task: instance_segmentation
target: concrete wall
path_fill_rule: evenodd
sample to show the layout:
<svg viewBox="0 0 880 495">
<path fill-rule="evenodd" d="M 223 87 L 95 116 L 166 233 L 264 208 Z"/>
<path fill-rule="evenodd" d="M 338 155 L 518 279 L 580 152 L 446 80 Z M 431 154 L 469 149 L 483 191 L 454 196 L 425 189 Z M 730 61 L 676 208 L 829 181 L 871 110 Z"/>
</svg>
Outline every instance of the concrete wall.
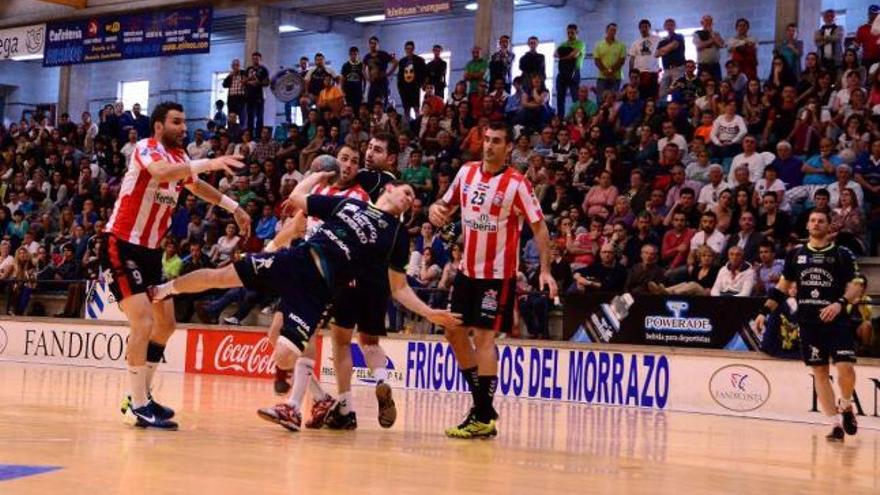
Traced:
<svg viewBox="0 0 880 495">
<path fill-rule="evenodd" d="M 5 94 L 6 104 L 3 114 L 4 124 L 19 120 L 23 110 L 30 109 L 38 104 L 58 102 L 58 81 L 60 68 L 44 69 L 39 62 L 25 62 L 3 61 L 0 64 L 0 86 Z"/>
<path fill-rule="evenodd" d="M 565 24 L 577 23 L 591 53 L 593 44 L 603 36 L 605 24 L 613 21 L 619 24 L 619 38 L 628 45 L 637 36 L 637 20 L 647 17 L 657 29 L 666 17 L 675 17 L 681 28 L 698 27 L 701 14 L 710 13 L 715 17 L 717 27 L 725 37 L 732 35 L 734 21 L 742 16 L 751 20 L 751 32 L 759 41 L 759 75 L 766 76 L 772 52 L 776 2 L 761 0 L 651 0 L 598 0 L 591 11 L 583 9 L 587 2 L 570 1 L 565 8 L 531 7 L 515 11 L 513 44 L 523 44 L 531 34 L 545 40 L 563 41 L 565 35 Z M 244 36 L 239 34 L 212 43 L 212 53 L 161 59 L 146 59 L 95 64 L 74 67 L 70 112 L 76 116 L 85 109 L 95 112 L 105 103 L 116 99 L 118 84 L 121 80 L 150 79 L 150 104 L 169 98 L 178 99 L 186 106 L 192 127 L 210 114 L 212 73 L 227 70 L 231 58 L 244 56 Z M 414 40 L 418 52 L 428 52 L 436 42 L 452 51 L 451 83 L 460 79 L 472 47 L 475 15 L 469 13 L 453 18 L 423 18 L 403 23 L 367 26 L 361 39 L 333 33 L 298 33 L 281 36 L 279 65 L 294 66 L 302 54 L 310 57 L 317 51 L 322 51 L 337 71 L 347 58 L 348 46 L 355 45 L 366 51 L 367 38 L 374 34 L 380 38 L 383 49 L 401 54 L 404 41 Z M 23 64 L 6 62 L 0 71 L 0 83 L 20 87 L 7 101 L 31 104 L 57 100 L 58 69 L 43 69 L 36 63 Z M 869 0 L 825 0 L 822 7 L 847 8 L 847 30 L 854 31 L 863 21 Z M 582 71 L 585 78 L 595 77 L 595 66 L 587 60 Z M 279 67 L 269 67 L 273 74 Z M 8 116 L 16 109 L 7 109 Z"/>
</svg>

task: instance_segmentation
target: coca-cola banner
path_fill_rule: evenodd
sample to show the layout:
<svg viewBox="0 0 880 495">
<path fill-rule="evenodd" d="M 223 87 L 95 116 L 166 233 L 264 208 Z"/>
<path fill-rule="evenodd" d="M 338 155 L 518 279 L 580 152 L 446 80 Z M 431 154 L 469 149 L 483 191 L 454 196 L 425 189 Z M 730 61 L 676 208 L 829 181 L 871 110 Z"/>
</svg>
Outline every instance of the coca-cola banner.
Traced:
<svg viewBox="0 0 880 495">
<path fill-rule="evenodd" d="M 761 337 L 754 332 L 754 320 L 763 303 L 763 298 L 711 297 L 618 294 L 602 292 L 591 293 L 567 296 L 564 302 L 565 311 L 563 329 L 565 339 L 584 342 L 707 348 L 747 351 L 760 349 Z"/>
<path fill-rule="evenodd" d="M 96 321 L 92 322 L 81 321 L 68 323 L 49 320 L 41 321 L 29 320 L 25 321 L 4 319 L 0 323 L 0 361 L 15 361 L 124 369 L 129 330 L 128 326 L 108 324 Z M 165 362 L 162 366 L 163 371 L 183 371 L 186 352 L 186 330 L 178 330 L 168 342 L 165 351 Z"/>
<path fill-rule="evenodd" d="M 272 358 L 273 348 L 265 332 L 234 331 L 215 329 L 198 329 L 190 328 L 187 333 L 187 348 L 185 366 L 185 372 L 240 376 L 255 378 L 274 378 L 275 364 Z M 321 336 L 317 340 L 317 356 L 315 370 L 316 376 L 320 377 Z"/>
</svg>

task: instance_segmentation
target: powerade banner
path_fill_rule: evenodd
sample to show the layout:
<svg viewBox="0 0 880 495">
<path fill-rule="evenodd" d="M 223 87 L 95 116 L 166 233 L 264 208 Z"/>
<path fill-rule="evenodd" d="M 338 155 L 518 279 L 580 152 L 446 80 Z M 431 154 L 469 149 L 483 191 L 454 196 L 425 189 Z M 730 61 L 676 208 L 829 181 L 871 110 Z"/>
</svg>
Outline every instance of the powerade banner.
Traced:
<svg viewBox="0 0 880 495">
<path fill-rule="evenodd" d="M 597 292 L 566 297 L 563 328 L 566 339 L 582 342 L 675 346 L 735 350 L 758 350 L 761 340 L 753 329 L 753 322 L 763 303 L 760 298 L 674 296 L 618 294 Z"/>
<path fill-rule="evenodd" d="M 447 12 L 451 10 L 451 2 L 442 0 L 385 0 L 384 4 L 386 18 L 394 18 L 407 17 L 428 14 L 434 14 L 442 12 Z"/>
<path fill-rule="evenodd" d="M 43 65 L 45 67 L 142 58 L 209 52 L 212 23 L 212 7 L 200 7 L 124 15 L 109 15 L 74 21 L 52 22 L 47 24 Z"/>
</svg>

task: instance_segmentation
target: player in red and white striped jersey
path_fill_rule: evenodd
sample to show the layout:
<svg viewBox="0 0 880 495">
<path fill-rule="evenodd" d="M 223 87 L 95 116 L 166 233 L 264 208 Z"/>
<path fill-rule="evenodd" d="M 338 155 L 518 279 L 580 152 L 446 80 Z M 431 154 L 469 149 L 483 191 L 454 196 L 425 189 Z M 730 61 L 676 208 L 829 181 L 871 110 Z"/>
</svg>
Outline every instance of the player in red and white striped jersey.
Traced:
<svg viewBox="0 0 880 495">
<path fill-rule="evenodd" d="M 495 437 L 497 415 L 492 405 L 493 397 L 497 384 L 497 355 L 495 347 L 496 332 L 508 332 L 512 326 L 521 229 L 523 220 L 528 222 L 533 231 L 540 254 L 540 285 L 555 299 L 557 290 L 555 281 L 550 272 L 550 245 L 549 232 L 537 199 L 528 180 L 506 162 L 514 146 L 511 131 L 504 124 L 491 124 L 484 134 L 483 161 L 463 164 L 443 198 L 430 207 L 429 220 L 438 227 L 449 222 L 456 207 L 460 208 L 464 245 L 462 265 L 453 283 L 450 304 L 453 313 L 462 314 L 462 327 L 446 328 L 446 335 L 455 353 L 463 374 L 471 389 L 474 405 L 463 424 L 446 430 L 448 436 L 458 438 Z M 474 331 L 474 347 L 468 335 L 471 327 Z"/>
<path fill-rule="evenodd" d="M 198 178 L 199 173 L 222 170 L 230 173 L 244 165 L 234 157 L 226 156 L 210 160 L 190 161 L 183 147 L 186 131 L 185 117 L 181 104 L 167 102 L 157 106 L 151 117 L 153 137 L 138 142 L 129 162 L 119 195 L 106 229 L 107 237 L 100 261 L 104 275 L 110 279 L 110 288 L 129 321 L 131 331 L 128 339 L 127 360 L 131 386 L 130 395 L 123 403 L 122 412 L 132 411 L 138 426 L 176 430 L 177 424 L 170 420 L 174 411 L 154 401 L 150 393 L 152 378 L 163 356 L 165 345 L 175 329 L 173 300 L 152 304 L 146 295 L 147 287 L 160 282 L 162 271 L 160 242 L 169 228 L 181 189 L 185 187 L 196 196 L 230 211 L 243 232 L 250 232 L 250 218 L 233 199 L 223 195 L 212 186 Z"/>
</svg>

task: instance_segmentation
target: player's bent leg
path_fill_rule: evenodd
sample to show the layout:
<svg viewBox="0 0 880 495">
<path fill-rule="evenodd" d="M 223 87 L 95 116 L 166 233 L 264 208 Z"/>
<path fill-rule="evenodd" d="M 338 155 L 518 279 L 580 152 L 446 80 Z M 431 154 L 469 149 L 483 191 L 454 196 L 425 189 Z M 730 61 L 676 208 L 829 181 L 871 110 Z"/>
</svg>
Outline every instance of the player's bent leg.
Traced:
<svg viewBox="0 0 880 495">
<path fill-rule="evenodd" d="M 279 425 L 291 431 L 298 431 L 301 429 L 302 417 L 300 410 L 296 405 L 296 399 L 292 391 L 287 401 L 268 408 L 262 408 L 257 411 L 258 416 L 263 419 Z M 273 360 L 281 367 L 285 367 L 289 369 L 293 369 L 302 352 L 299 346 L 283 334 L 278 339 L 273 352 Z"/>
<path fill-rule="evenodd" d="M 147 352 L 154 321 L 151 304 L 145 293 L 139 293 L 123 299 L 120 303 L 120 308 L 128 319 L 131 329 L 128 340 L 127 359 L 130 384 L 130 403 L 129 408 L 136 420 L 135 425 L 142 428 L 177 429 L 177 424 L 165 418 L 161 418 L 150 404 L 148 386 Z"/>
<path fill-rule="evenodd" d="M 392 388 L 387 382 L 387 357 L 385 351 L 379 344 L 379 336 L 359 332 L 358 339 L 367 365 L 370 369 L 376 382 L 375 393 L 378 405 L 378 423 L 384 428 L 391 428 L 396 421 L 397 413 L 396 405 L 393 399 Z"/>
<path fill-rule="evenodd" d="M 222 268 L 197 270 L 160 285 L 151 287 L 150 298 L 155 301 L 162 300 L 177 294 L 199 293 L 212 289 L 219 289 L 240 287 L 243 285 L 233 263 Z"/>
<path fill-rule="evenodd" d="M 336 374 L 338 397 L 333 407 L 327 414 L 324 425 L 331 429 L 357 429 L 356 413 L 353 408 L 351 385 L 353 369 L 351 350 L 351 344 L 353 333 L 353 329 L 341 327 L 331 323 L 332 349 Z"/>
<path fill-rule="evenodd" d="M 832 425 L 832 431 L 825 438 L 830 441 L 843 441 L 844 437 L 844 431 L 841 425 L 834 399 L 834 393 L 830 379 L 829 366 L 827 365 L 811 366 L 814 378 L 814 386 L 816 391 L 818 404 L 821 411 Z"/>
<path fill-rule="evenodd" d="M 275 371 L 274 390 L 277 395 L 286 395 L 290 390 L 291 386 L 290 382 L 292 371 L 292 366 L 284 369 L 276 360 L 275 365 Z M 277 348 L 277 342 L 281 332 L 281 328 L 283 324 L 283 315 L 277 311 L 273 314 L 273 318 L 268 330 L 268 339 L 273 348 Z"/>
<path fill-rule="evenodd" d="M 849 435 L 856 435 L 858 428 L 858 423 L 854 412 L 852 403 L 855 385 L 856 377 L 854 366 L 852 362 L 846 362 L 840 361 L 835 363 L 837 374 L 837 382 L 840 393 L 840 400 L 838 406 L 841 416 L 841 423 L 845 433 Z"/>
</svg>

